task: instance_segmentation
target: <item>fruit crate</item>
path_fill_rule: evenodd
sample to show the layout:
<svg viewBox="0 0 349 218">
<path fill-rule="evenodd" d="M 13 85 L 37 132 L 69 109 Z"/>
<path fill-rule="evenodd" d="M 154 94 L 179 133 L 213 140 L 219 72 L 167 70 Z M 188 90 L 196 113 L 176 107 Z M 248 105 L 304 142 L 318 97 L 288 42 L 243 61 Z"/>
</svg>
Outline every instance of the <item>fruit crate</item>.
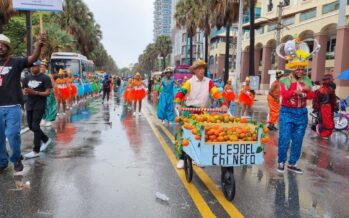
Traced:
<svg viewBox="0 0 349 218">
<path fill-rule="evenodd" d="M 183 146 L 183 150 L 197 165 L 202 167 L 209 166 L 217 166 L 230 167 L 246 165 L 252 165 L 261 164 L 264 162 L 264 158 L 263 149 L 261 141 L 263 129 L 261 128 L 258 129 L 258 141 L 237 141 L 215 142 L 205 142 L 205 137 L 201 137 L 200 140 L 195 139 L 195 135 L 189 130 L 182 127 L 183 131 L 183 139 L 187 139 L 189 141 L 189 145 Z M 236 124 L 221 124 L 222 126 L 226 126 L 230 127 Z M 202 130 L 201 135 L 205 136 L 205 130 Z M 213 125 L 215 124 L 204 124 L 204 126 Z M 253 126 L 252 124 L 243 124 L 248 125 Z"/>
</svg>

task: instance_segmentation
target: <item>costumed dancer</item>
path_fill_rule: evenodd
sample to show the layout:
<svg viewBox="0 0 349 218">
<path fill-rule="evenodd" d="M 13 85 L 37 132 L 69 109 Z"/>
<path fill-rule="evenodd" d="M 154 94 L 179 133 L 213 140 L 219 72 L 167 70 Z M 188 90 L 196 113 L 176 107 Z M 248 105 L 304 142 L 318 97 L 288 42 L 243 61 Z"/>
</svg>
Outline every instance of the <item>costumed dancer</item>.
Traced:
<svg viewBox="0 0 349 218">
<path fill-rule="evenodd" d="M 314 94 L 311 90 L 312 84 L 311 80 L 306 75 L 304 70 L 309 64 L 308 59 L 312 57 L 320 48 L 320 46 L 314 38 L 314 51 L 310 53 L 310 50 L 307 44 L 299 39 L 293 39 L 279 45 L 276 49 L 277 54 L 282 58 L 289 61 L 286 67 L 292 71 L 290 75 L 281 79 L 280 82 L 280 86 L 282 101 L 280 113 L 279 128 L 278 151 L 278 164 L 277 171 L 283 174 L 287 160 L 288 151 L 290 148 L 290 156 L 288 162 L 287 168 L 289 171 L 301 174 L 303 173 L 302 169 L 296 166 L 301 154 L 301 150 L 304 137 L 308 122 L 308 112 L 306 107 L 307 99 L 313 99 Z M 286 57 L 283 56 L 280 51 L 283 46 Z"/>
<path fill-rule="evenodd" d="M 182 102 L 184 102 L 184 107 L 201 108 L 208 108 L 210 101 L 210 96 L 212 96 L 216 101 L 220 103 L 223 110 L 227 110 L 228 109 L 226 105 L 225 101 L 222 95 L 212 81 L 212 80 L 204 76 L 205 70 L 207 66 L 206 61 L 200 60 L 195 61 L 191 67 L 190 66 L 190 71 L 194 73 L 193 77 L 185 82 L 182 87 L 176 95 L 175 100 L 176 107 L 179 113 L 181 112 Z M 184 168 L 184 159 L 182 148 L 176 148 L 176 151 L 181 150 L 176 154 L 179 155 L 179 160 L 177 164 L 177 168 L 180 169 Z M 186 100 L 183 99 L 187 96 Z"/>
<path fill-rule="evenodd" d="M 79 77 L 78 75 L 74 75 L 74 83 L 77 88 L 77 101 L 78 103 L 83 99 L 84 95 L 84 86 L 82 81 Z"/>
<path fill-rule="evenodd" d="M 146 86 L 141 78 L 141 74 L 137 72 L 134 77 L 134 79 L 132 85 L 132 98 L 134 105 L 134 111 L 133 115 L 135 116 L 137 115 L 141 115 L 142 101 L 146 96 Z M 138 114 L 137 111 L 137 103 L 138 105 Z"/>
<path fill-rule="evenodd" d="M 326 74 L 322 80 L 321 87 L 315 91 L 313 102 L 313 113 L 316 113 L 318 119 L 315 125 L 311 128 L 316 131 L 321 138 L 327 139 L 331 136 L 334 128 L 333 114 L 339 110 L 339 107 L 337 103 L 337 97 L 335 94 L 336 85 L 333 81 L 332 75 Z"/>
<path fill-rule="evenodd" d="M 67 81 L 68 87 L 70 91 L 70 97 L 69 101 L 70 107 L 73 107 L 76 103 L 77 96 L 78 92 L 77 87 L 74 83 L 75 78 L 73 76 L 70 69 L 67 69 Z"/>
<path fill-rule="evenodd" d="M 254 96 L 249 85 L 250 83 L 250 78 L 248 77 L 246 77 L 245 82 L 242 88 L 238 97 L 238 101 L 239 103 L 242 107 L 242 111 L 241 115 L 243 116 L 247 115 L 245 114 L 247 110 L 248 109 L 249 109 L 253 106 L 254 102 Z"/>
<path fill-rule="evenodd" d="M 157 109 L 157 116 L 164 124 L 166 119 L 167 120 L 169 124 L 174 121 L 175 116 L 174 107 L 174 101 L 173 103 L 174 95 L 173 93 L 175 81 L 174 80 L 171 76 L 172 76 L 172 72 L 171 68 L 167 68 L 164 72 L 165 72 L 165 76 L 162 80 L 160 86 L 160 87 L 164 87 L 160 95 L 159 102 Z"/>
<path fill-rule="evenodd" d="M 69 93 L 67 82 L 65 78 L 64 77 L 64 73 L 63 69 L 60 69 L 59 71 L 57 80 L 55 81 L 57 88 L 55 94 L 57 101 L 57 114 L 58 116 L 60 111 L 61 105 L 63 108 L 63 113 L 65 116 L 66 110 L 66 103 L 69 99 L 70 98 Z"/>
<path fill-rule="evenodd" d="M 235 98 L 235 94 L 233 90 L 233 88 L 231 84 L 232 84 L 232 81 L 230 80 L 229 79 L 227 83 L 224 87 L 223 92 L 222 94 L 227 104 L 228 108 L 230 108 L 231 103 L 234 102 Z"/>
<path fill-rule="evenodd" d="M 125 103 L 129 109 L 132 105 L 132 83 L 133 81 L 130 77 L 127 82 L 123 85 L 125 85 L 124 93 L 123 91 L 123 96 Z"/>
<path fill-rule="evenodd" d="M 47 97 L 46 104 L 45 112 L 43 118 L 43 125 L 47 127 L 51 126 L 53 121 L 56 119 L 57 113 L 57 102 L 55 96 L 54 91 L 56 88 L 55 82 L 53 77 L 52 75 L 48 73 L 47 68 L 48 64 L 47 60 L 43 60 L 41 63 L 40 68 L 40 72 L 49 76 L 51 80 L 52 88 L 50 91 L 50 95 Z"/>
<path fill-rule="evenodd" d="M 84 80 L 83 78 L 84 91 L 84 95 L 85 101 L 90 94 L 91 92 L 91 87 L 88 81 L 89 81 L 89 78 L 85 78 Z"/>
<path fill-rule="evenodd" d="M 276 74 L 276 79 L 272 84 L 268 94 L 267 98 L 269 109 L 269 119 L 268 124 L 269 122 L 268 129 L 271 131 L 276 131 L 277 129 L 275 126 L 276 123 L 277 125 L 279 118 L 279 112 L 281 107 L 280 100 L 280 85 L 279 80 L 280 80 L 282 76 L 282 72 L 280 71 L 279 70 Z"/>
<path fill-rule="evenodd" d="M 96 84 L 96 83 L 93 76 L 92 75 L 89 79 L 89 83 L 91 88 L 90 93 L 92 97 L 94 97 L 94 93 L 95 95 L 97 89 Z"/>
</svg>

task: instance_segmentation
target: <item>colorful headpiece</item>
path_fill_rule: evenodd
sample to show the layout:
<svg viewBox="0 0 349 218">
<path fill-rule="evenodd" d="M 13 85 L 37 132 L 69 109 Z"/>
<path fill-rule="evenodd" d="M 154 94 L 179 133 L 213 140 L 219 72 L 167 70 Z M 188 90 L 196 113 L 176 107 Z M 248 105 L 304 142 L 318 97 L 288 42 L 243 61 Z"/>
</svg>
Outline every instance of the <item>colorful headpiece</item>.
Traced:
<svg viewBox="0 0 349 218">
<path fill-rule="evenodd" d="M 287 66 L 288 69 L 306 68 L 309 64 L 309 59 L 314 56 L 317 52 L 319 52 L 321 46 L 320 45 L 316 39 L 312 39 L 314 40 L 314 50 L 312 51 L 311 52 L 309 47 L 306 43 L 307 40 L 301 41 L 301 39 L 299 38 L 295 38 L 279 45 L 276 49 L 278 56 L 288 61 Z M 285 54 L 285 56 L 281 54 L 281 50 L 283 47 Z"/>
<path fill-rule="evenodd" d="M 193 64 L 189 69 L 191 72 L 196 69 L 200 67 L 204 67 L 205 68 L 207 67 L 207 63 L 203 60 L 199 59 L 198 60 L 193 63 Z"/>
<path fill-rule="evenodd" d="M 169 67 L 167 68 L 166 68 L 164 72 L 165 74 L 168 73 L 172 73 L 172 69 Z"/>
<path fill-rule="evenodd" d="M 61 67 L 61 69 L 59 69 L 58 75 L 64 75 L 64 71 Z"/>
</svg>

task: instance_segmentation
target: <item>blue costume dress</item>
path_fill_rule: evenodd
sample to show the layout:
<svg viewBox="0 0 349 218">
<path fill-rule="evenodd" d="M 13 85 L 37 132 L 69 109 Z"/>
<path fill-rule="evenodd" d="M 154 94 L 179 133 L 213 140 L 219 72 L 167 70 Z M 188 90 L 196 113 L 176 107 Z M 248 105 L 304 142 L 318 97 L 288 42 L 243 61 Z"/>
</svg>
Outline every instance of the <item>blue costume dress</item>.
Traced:
<svg viewBox="0 0 349 218">
<path fill-rule="evenodd" d="M 175 116 L 174 113 L 174 96 L 173 92 L 174 88 L 174 81 L 172 78 L 167 84 L 167 80 L 165 77 L 162 81 L 162 91 L 160 95 L 158 107 L 157 111 L 157 115 L 160 120 L 163 120 L 174 121 Z"/>
</svg>

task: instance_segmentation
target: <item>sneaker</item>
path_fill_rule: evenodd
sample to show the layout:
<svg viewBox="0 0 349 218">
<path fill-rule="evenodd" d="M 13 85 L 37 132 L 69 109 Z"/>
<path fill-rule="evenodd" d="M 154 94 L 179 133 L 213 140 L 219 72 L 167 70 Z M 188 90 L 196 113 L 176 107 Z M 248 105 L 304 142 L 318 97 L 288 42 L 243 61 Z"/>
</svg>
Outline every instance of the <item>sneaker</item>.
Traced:
<svg viewBox="0 0 349 218">
<path fill-rule="evenodd" d="M 136 116 L 136 112 L 133 112 L 133 116 Z"/>
<path fill-rule="evenodd" d="M 285 164 L 283 163 L 278 163 L 277 171 L 280 173 L 284 173 L 285 168 Z"/>
<path fill-rule="evenodd" d="M 184 160 L 180 159 L 177 163 L 177 169 L 184 169 Z"/>
<path fill-rule="evenodd" d="M 61 115 L 59 114 L 61 113 L 57 113 L 57 116 Z"/>
<path fill-rule="evenodd" d="M 36 158 L 40 156 L 40 154 L 33 151 L 30 152 L 24 155 L 24 158 L 27 159 L 31 159 Z"/>
<path fill-rule="evenodd" d="M 294 165 L 288 165 L 287 167 L 289 171 L 299 174 L 303 174 L 303 171 L 299 168 L 298 168 Z"/>
<path fill-rule="evenodd" d="M 40 152 L 42 152 L 46 150 L 48 146 L 52 141 L 50 137 L 46 143 L 42 142 L 40 149 Z"/>
<path fill-rule="evenodd" d="M 52 126 L 52 122 L 48 121 L 46 121 L 45 127 L 49 127 Z"/>
<path fill-rule="evenodd" d="M 141 116 L 141 112 L 138 112 L 138 116 Z"/>
<path fill-rule="evenodd" d="M 16 172 L 20 172 L 23 171 L 24 167 L 22 163 L 22 159 L 24 158 L 20 157 L 22 158 L 15 163 L 14 164 L 14 169 Z"/>
</svg>

